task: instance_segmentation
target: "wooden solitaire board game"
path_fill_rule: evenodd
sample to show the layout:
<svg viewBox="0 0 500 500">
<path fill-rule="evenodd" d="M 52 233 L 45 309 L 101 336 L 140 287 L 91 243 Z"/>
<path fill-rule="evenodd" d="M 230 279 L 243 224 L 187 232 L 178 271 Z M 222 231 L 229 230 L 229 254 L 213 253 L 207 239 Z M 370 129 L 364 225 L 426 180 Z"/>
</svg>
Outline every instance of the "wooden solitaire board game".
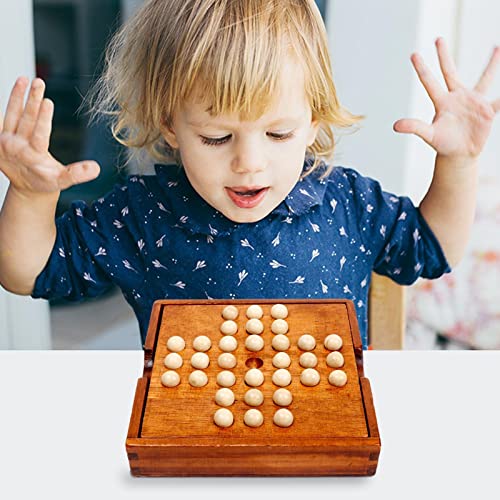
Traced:
<svg viewBox="0 0 500 500">
<path fill-rule="evenodd" d="M 154 304 L 144 349 L 145 359 L 143 376 L 138 380 L 126 443 L 131 472 L 133 476 L 321 476 L 350 475 L 365 476 L 375 474 L 381 445 L 369 381 L 363 374 L 362 347 L 353 303 L 348 300 L 325 299 L 321 300 L 246 299 L 242 300 L 158 300 Z M 272 337 L 270 308 L 277 303 L 287 305 L 290 347 L 287 351 L 291 359 L 290 372 L 293 380 L 287 388 L 294 397 L 288 408 L 294 415 L 293 425 L 283 428 L 273 423 L 274 412 L 280 408 L 273 401 L 273 392 L 278 388 L 271 380 L 275 368 L 271 361 L 276 352 L 271 345 Z M 215 411 L 220 408 L 213 397 L 219 388 L 215 378 L 221 370 L 216 360 L 222 352 L 217 345 L 222 335 L 219 329 L 224 320 L 221 314 L 226 305 L 234 305 L 239 309 L 236 351 L 237 365 L 232 370 L 236 376 L 236 383 L 231 387 L 236 399 L 229 408 L 234 416 L 234 424 L 224 428 L 217 426 L 213 419 Z M 263 425 L 255 428 L 244 424 L 243 416 L 250 407 L 243 399 L 248 387 L 244 380 L 245 371 L 258 366 L 266 378 L 259 388 L 264 395 L 264 401 L 258 408 L 264 416 Z M 298 338 L 305 333 L 313 334 L 317 343 L 313 352 L 319 360 L 316 369 L 320 374 L 320 382 L 314 387 L 303 386 L 300 381 L 300 373 L 304 368 L 298 362 L 301 351 L 297 345 Z M 192 340 L 199 335 L 207 335 L 213 343 L 207 353 L 211 362 L 205 371 L 209 382 L 203 387 L 192 387 L 187 380 L 193 369 L 189 360 L 194 352 Z M 160 377 L 167 369 L 164 364 L 168 338 L 175 335 L 183 337 L 187 344 L 182 352 L 183 364 L 178 370 L 181 382 L 175 387 L 164 387 Z M 333 370 L 325 362 L 328 351 L 323 344 L 325 336 L 336 332 L 344 342 L 340 350 L 346 361 L 341 369 L 347 374 L 347 383 L 341 387 L 330 385 L 327 375 Z M 247 307 L 254 304 L 260 305 L 264 313 L 262 318 L 264 349 L 253 353 L 245 347 Z"/>
</svg>

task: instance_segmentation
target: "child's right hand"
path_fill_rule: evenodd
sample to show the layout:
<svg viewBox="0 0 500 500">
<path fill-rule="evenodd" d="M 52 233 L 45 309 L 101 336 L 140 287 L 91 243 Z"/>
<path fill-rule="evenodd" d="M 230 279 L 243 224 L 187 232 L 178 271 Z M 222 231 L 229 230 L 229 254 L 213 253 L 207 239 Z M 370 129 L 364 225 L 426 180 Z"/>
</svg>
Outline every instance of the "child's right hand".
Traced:
<svg viewBox="0 0 500 500">
<path fill-rule="evenodd" d="M 11 187 L 23 195 L 57 193 L 74 185 L 95 179 L 99 175 L 100 167 L 95 161 L 82 161 L 65 166 L 55 159 L 48 151 L 51 131 L 54 106 L 52 101 L 43 97 L 45 89 L 45 82 L 38 78 L 33 80 L 27 101 L 24 107 L 24 96 L 30 80 L 25 77 L 19 77 L 16 82 L 11 93 L 4 120 L 0 112 L 0 171 L 4 173 L 10 181 Z"/>
</svg>

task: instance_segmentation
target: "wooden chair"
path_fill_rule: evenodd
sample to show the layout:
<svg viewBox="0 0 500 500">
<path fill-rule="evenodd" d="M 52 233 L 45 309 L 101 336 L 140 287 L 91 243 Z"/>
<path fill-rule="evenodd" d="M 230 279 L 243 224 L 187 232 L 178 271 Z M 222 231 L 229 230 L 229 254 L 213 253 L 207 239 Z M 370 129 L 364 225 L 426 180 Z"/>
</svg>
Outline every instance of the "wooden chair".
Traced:
<svg viewBox="0 0 500 500">
<path fill-rule="evenodd" d="M 368 326 L 368 335 L 369 345 L 376 350 L 396 350 L 403 349 L 405 326 L 405 308 L 406 288 L 397 284 L 388 278 L 377 274 L 373 273 L 369 295 Z"/>
</svg>

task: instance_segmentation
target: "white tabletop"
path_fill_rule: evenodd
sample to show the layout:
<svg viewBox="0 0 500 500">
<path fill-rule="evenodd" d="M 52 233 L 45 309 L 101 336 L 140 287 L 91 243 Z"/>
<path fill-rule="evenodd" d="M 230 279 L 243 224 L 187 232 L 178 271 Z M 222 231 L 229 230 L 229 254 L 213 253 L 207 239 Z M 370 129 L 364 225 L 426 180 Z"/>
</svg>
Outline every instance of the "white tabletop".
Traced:
<svg viewBox="0 0 500 500">
<path fill-rule="evenodd" d="M 371 382 L 382 445 L 377 473 L 374 477 L 274 478 L 136 478 L 130 475 L 125 443 L 137 379 L 142 375 L 143 351 L 0 351 L 0 498 L 44 498 L 50 493 L 71 498 L 87 498 L 97 493 L 96 498 L 174 498 L 261 499 L 276 495 L 289 499 L 315 494 L 320 498 L 437 498 L 441 492 L 451 498 L 464 498 L 473 491 L 481 498 L 499 498 L 500 456 L 500 395 L 498 389 L 500 378 L 500 352 L 423 351 L 391 352 L 365 352 L 365 374 Z"/>
</svg>

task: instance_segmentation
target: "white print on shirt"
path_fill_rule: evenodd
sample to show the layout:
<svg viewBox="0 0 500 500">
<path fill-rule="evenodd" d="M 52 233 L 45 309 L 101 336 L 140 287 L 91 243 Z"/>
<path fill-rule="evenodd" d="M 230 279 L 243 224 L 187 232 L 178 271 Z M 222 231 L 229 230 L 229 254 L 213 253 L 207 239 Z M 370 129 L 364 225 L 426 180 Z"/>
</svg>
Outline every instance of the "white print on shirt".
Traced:
<svg viewBox="0 0 500 500">
<path fill-rule="evenodd" d="M 202 260 L 197 262 L 195 268 L 191 271 L 195 271 L 202 268 L 206 267 L 206 265 L 205 261 Z"/>
<path fill-rule="evenodd" d="M 244 279 L 248 276 L 248 272 L 245 270 L 244 270 L 239 273 L 238 272 L 239 281 L 237 286 L 241 286 L 240 285 Z"/>
<path fill-rule="evenodd" d="M 346 260 L 345 256 L 342 256 L 341 260 L 340 258 L 340 271 L 342 271 L 344 265 L 346 261 Z"/>
<path fill-rule="evenodd" d="M 156 259 L 152 261 L 152 265 L 153 264 L 155 268 L 162 268 L 168 270 L 167 267 L 160 263 L 159 260 Z"/>
<path fill-rule="evenodd" d="M 291 284 L 303 284 L 305 279 L 305 277 L 301 276 L 297 276 L 297 278 L 293 281 L 288 283 Z"/>
<path fill-rule="evenodd" d="M 96 256 L 107 255 L 106 250 L 105 248 L 101 247 L 99 247 L 98 252 L 94 255 Z"/>
<path fill-rule="evenodd" d="M 122 262 L 126 268 L 135 272 L 138 273 L 138 271 L 134 269 L 132 265 L 127 261 L 129 260 L 123 260 Z"/>
<path fill-rule="evenodd" d="M 272 260 L 270 263 L 271 267 L 273 267 L 275 269 L 281 267 L 287 267 L 286 265 L 282 264 L 275 260 Z"/>
<path fill-rule="evenodd" d="M 249 243 L 247 239 L 243 239 L 245 240 L 240 240 L 241 245 L 244 247 L 248 247 L 252 249 L 253 250 L 255 250 L 253 246 Z"/>
<path fill-rule="evenodd" d="M 84 279 L 88 281 L 92 281 L 91 282 L 95 283 L 97 282 L 93 279 L 91 277 L 89 273 L 84 273 L 83 276 Z"/>
<path fill-rule="evenodd" d="M 320 282 L 322 287 L 322 291 L 324 294 L 328 293 L 328 287 L 320 278 Z"/>
<path fill-rule="evenodd" d="M 302 188 L 300 190 L 299 188 L 299 192 L 304 195 L 314 199 L 314 197 L 306 190 Z"/>
<path fill-rule="evenodd" d="M 312 256 L 309 262 L 311 262 L 320 255 L 320 253 L 318 249 L 314 249 L 312 252 Z"/>
<path fill-rule="evenodd" d="M 165 208 L 163 204 L 161 202 L 157 202 L 157 207 L 158 205 L 159 209 L 165 212 L 170 214 L 171 212 Z"/>
<path fill-rule="evenodd" d="M 278 232 L 278 233 L 274 239 L 272 241 L 272 245 L 275 247 L 280 244 L 280 232 Z"/>
<path fill-rule="evenodd" d="M 177 287 L 181 289 L 184 289 L 186 285 L 186 284 L 181 281 L 178 281 L 174 284 L 169 284 L 172 286 Z"/>
<path fill-rule="evenodd" d="M 308 221 L 312 228 L 314 232 L 320 232 L 320 228 L 319 225 L 318 225 L 314 223 L 310 223 L 312 222 Z"/>
<path fill-rule="evenodd" d="M 337 205 L 337 201 L 334 199 L 333 198 L 330 202 L 330 204 L 332 208 L 332 213 L 334 213 Z"/>
</svg>

